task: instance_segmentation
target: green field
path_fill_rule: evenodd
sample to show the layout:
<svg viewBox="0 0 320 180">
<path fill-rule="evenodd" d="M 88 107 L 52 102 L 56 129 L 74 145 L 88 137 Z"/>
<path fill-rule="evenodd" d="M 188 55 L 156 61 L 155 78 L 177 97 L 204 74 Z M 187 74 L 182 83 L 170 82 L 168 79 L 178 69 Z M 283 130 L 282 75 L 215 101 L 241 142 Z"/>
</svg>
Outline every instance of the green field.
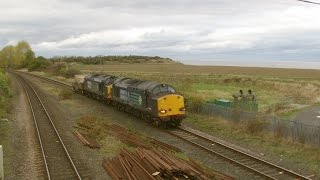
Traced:
<svg viewBox="0 0 320 180">
<path fill-rule="evenodd" d="M 232 99 L 232 94 L 236 93 L 242 88 L 245 93 L 248 89 L 252 89 L 257 97 L 259 105 L 259 111 L 264 113 L 282 115 L 285 117 L 292 112 L 296 112 L 303 107 L 313 105 L 320 102 L 320 70 L 314 70 L 283 69 L 271 68 L 232 67 L 206 66 L 197 66 L 177 64 L 162 64 L 158 65 L 152 64 L 120 64 L 116 65 L 74 65 L 74 67 L 84 73 L 95 72 L 142 79 L 156 81 L 166 83 L 172 85 L 182 94 L 187 98 L 203 102 L 217 98 Z"/>
</svg>

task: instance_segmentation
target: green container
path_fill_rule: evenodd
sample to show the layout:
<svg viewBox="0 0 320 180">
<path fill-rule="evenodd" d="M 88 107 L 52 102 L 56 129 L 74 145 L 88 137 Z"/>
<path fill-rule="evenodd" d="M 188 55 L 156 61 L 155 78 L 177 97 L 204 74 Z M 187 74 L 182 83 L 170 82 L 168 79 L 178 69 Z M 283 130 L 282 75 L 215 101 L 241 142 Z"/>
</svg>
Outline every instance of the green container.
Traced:
<svg viewBox="0 0 320 180">
<path fill-rule="evenodd" d="M 212 104 L 227 108 L 236 108 L 241 109 L 247 111 L 258 111 L 258 104 L 254 102 L 239 101 L 235 102 L 233 100 L 223 99 L 214 99 L 216 100 L 207 101 L 208 104 Z"/>
<path fill-rule="evenodd" d="M 233 101 L 225 99 L 216 99 L 214 102 L 214 104 L 225 107 L 229 108 L 233 106 Z"/>
</svg>

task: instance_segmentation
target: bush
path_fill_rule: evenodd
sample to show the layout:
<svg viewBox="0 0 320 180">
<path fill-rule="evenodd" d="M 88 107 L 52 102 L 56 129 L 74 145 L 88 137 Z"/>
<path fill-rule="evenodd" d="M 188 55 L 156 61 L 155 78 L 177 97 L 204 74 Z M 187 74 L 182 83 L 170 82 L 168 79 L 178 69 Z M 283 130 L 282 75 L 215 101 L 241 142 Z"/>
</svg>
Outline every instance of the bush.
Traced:
<svg viewBox="0 0 320 180">
<path fill-rule="evenodd" d="M 39 56 L 41 57 L 38 57 L 29 63 L 27 67 L 28 67 L 28 71 L 37 71 L 42 70 L 48 67 L 50 63 L 50 62 L 43 57 Z"/>
<path fill-rule="evenodd" d="M 9 80 L 3 71 L 0 68 L 0 118 L 2 118 L 6 116 L 6 112 L 8 109 L 8 99 L 11 95 L 9 88 Z"/>
<path fill-rule="evenodd" d="M 66 78 L 70 78 L 74 77 L 74 75 L 80 74 L 80 71 L 78 69 L 74 69 L 73 68 L 66 70 L 62 71 L 61 75 L 65 77 Z"/>
<path fill-rule="evenodd" d="M 193 96 L 189 96 L 191 97 L 186 97 L 185 105 L 187 110 L 187 111 L 194 112 L 200 112 L 202 106 L 205 102 L 201 97 Z"/>
<path fill-rule="evenodd" d="M 73 75 L 80 74 L 80 71 L 78 69 L 72 68 L 68 68 L 68 67 L 67 63 L 57 63 L 53 64 L 54 65 L 48 67 L 47 69 L 46 67 L 46 72 L 54 76 L 62 76 L 66 78 L 71 78 L 75 76 Z"/>
<path fill-rule="evenodd" d="M 9 81 L 7 77 L 4 72 L 0 70 L 0 97 L 5 98 L 5 97 L 9 97 L 10 96 L 9 85 Z"/>
</svg>

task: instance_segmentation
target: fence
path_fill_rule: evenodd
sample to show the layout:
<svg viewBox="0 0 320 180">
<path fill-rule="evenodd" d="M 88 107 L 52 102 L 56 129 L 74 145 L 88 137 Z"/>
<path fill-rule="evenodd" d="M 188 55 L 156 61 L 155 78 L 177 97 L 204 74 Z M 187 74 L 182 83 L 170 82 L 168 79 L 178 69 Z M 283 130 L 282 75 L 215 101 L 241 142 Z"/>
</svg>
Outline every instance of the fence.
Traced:
<svg viewBox="0 0 320 180">
<path fill-rule="evenodd" d="M 240 109 L 236 109 L 224 107 L 213 104 L 203 104 L 198 110 L 200 113 L 208 115 L 220 117 L 224 119 L 236 122 L 243 122 L 247 123 L 254 122 L 260 122 L 260 127 L 264 130 L 268 131 L 272 133 L 276 136 L 290 138 L 296 141 L 304 143 L 312 144 L 320 146 L 320 126 L 316 126 L 305 124 L 298 122 L 280 118 L 275 116 L 266 115 L 255 112 L 251 112 L 241 111 Z"/>
</svg>

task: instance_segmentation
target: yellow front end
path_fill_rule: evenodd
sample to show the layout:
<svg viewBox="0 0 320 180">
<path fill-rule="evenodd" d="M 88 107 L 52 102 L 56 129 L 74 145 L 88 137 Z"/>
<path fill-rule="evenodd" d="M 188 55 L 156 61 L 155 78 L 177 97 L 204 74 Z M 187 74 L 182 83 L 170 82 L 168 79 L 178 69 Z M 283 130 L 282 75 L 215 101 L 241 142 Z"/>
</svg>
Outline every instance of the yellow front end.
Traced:
<svg viewBox="0 0 320 180">
<path fill-rule="evenodd" d="M 185 111 L 184 100 L 183 96 L 176 94 L 169 94 L 161 97 L 157 100 L 158 114 L 159 117 L 178 116 L 184 116 L 185 115 Z"/>
<path fill-rule="evenodd" d="M 111 100 L 112 98 L 112 85 L 110 85 L 106 87 L 107 97 L 107 99 Z"/>
</svg>

